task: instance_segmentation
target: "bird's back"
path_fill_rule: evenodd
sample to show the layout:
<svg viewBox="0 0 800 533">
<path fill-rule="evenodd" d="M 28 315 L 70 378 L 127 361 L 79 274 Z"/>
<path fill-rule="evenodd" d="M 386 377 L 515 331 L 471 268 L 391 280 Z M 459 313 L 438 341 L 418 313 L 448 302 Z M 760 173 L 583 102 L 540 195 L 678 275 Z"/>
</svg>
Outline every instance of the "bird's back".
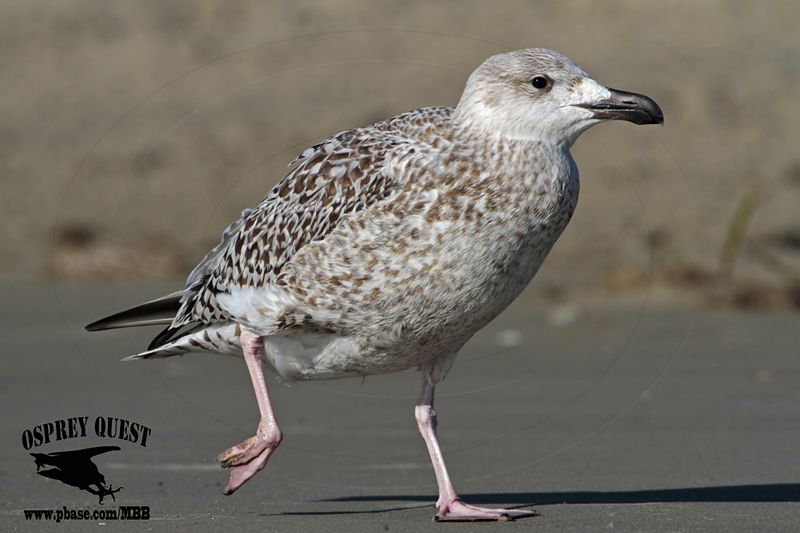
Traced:
<svg viewBox="0 0 800 533">
<path fill-rule="evenodd" d="M 447 123 L 452 109 L 440 107 L 415 110 L 366 127 L 341 132 L 305 150 L 289 165 L 294 168 L 271 191 L 257 207 L 243 211 L 242 215 L 224 231 L 221 242 L 198 264 L 189 276 L 181 307 L 172 325 L 176 327 L 195 322 L 210 323 L 232 317 L 216 303 L 217 294 L 245 288 L 262 288 L 278 284 L 285 265 L 307 244 L 324 238 L 344 220 L 381 202 L 399 190 L 407 174 L 397 167 L 407 152 L 416 153 L 433 149 L 427 142 L 435 142 L 431 133 Z"/>
</svg>

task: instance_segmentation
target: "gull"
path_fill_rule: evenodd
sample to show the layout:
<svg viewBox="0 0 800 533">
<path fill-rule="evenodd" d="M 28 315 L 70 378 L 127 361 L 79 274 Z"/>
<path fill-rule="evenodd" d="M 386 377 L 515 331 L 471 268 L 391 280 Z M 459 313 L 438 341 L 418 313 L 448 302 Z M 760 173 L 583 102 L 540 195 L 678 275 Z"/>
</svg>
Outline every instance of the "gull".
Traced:
<svg viewBox="0 0 800 533">
<path fill-rule="evenodd" d="M 290 165 L 290 171 L 255 208 L 247 209 L 223 233 L 221 240 L 190 273 L 183 289 L 90 324 L 88 330 L 160 324 L 166 326 L 145 351 L 124 359 L 152 359 L 201 351 L 244 356 L 261 414 L 255 435 L 219 454 L 219 462 L 231 472 L 224 493 L 230 495 L 263 468 L 283 439 L 271 405 L 262 365 L 285 381 L 360 377 L 419 368 L 423 385 L 413 413 L 431 459 L 439 489 L 435 519 L 441 521 L 508 520 L 537 514 L 534 510 L 485 508 L 463 503 L 452 484 L 437 437 L 437 415 L 433 405 L 436 385 L 447 375 L 462 345 L 510 304 L 530 282 L 572 216 L 578 197 L 580 176 L 569 150 L 581 133 L 602 121 L 621 120 L 639 124 L 664 124 L 660 107 L 647 96 L 606 88 L 561 53 L 535 47 L 488 57 L 470 76 L 457 106 L 420 108 L 368 126 L 343 131 L 305 150 Z"/>
</svg>

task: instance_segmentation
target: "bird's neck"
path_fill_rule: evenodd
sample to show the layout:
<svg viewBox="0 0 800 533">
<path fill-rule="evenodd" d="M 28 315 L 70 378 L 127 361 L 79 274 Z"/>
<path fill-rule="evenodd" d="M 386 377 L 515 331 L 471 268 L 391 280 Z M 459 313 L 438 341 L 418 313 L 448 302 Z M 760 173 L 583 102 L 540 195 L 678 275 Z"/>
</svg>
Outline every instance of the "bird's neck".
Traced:
<svg viewBox="0 0 800 533">
<path fill-rule="evenodd" d="M 480 102 L 462 101 L 453 111 L 451 119 L 454 129 L 463 135 L 479 137 L 494 142 L 514 142 L 523 144 L 527 143 L 541 145 L 547 145 L 558 150 L 569 150 L 576 138 L 567 138 L 559 134 L 545 123 L 533 125 L 523 118 L 512 115 L 507 116 Z"/>
</svg>

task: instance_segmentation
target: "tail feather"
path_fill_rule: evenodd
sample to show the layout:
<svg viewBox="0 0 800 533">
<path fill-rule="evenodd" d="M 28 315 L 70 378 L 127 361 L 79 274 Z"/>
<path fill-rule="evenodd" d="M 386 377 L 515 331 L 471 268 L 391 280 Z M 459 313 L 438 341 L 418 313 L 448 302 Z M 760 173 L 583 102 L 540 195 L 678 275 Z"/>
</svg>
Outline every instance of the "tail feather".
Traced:
<svg viewBox="0 0 800 533">
<path fill-rule="evenodd" d="M 99 320 L 85 326 L 86 331 L 96 331 L 119 328 L 170 324 L 180 307 L 180 301 L 185 291 L 181 290 L 112 315 Z"/>
<path fill-rule="evenodd" d="M 142 360 L 167 357 L 194 352 L 206 352 L 227 354 L 241 356 L 240 326 L 234 322 L 230 321 L 211 323 L 193 323 L 172 327 L 172 322 L 181 305 L 181 300 L 187 290 L 181 290 L 142 304 L 91 323 L 84 328 L 89 331 L 95 331 L 119 328 L 152 325 L 164 325 L 168 326 L 156 336 L 145 351 L 126 357 L 122 361 Z"/>
<path fill-rule="evenodd" d="M 171 346 L 168 348 L 164 348 L 163 346 L 158 348 L 127 356 L 121 359 L 121 361 L 126 362 L 141 360 L 145 360 L 153 358 L 164 358 L 179 355 L 183 355 L 192 351 L 191 347 L 183 346 Z"/>
<path fill-rule="evenodd" d="M 153 350 L 176 340 L 181 337 L 205 328 L 204 324 L 192 324 L 185 326 L 178 326 L 177 328 L 173 328 L 170 324 L 155 337 L 148 346 L 148 350 Z"/>
<path fill-rule="evenodd" d="M 192 352 L 206 352 L 242 356 L 240 338 L 241 331 L 239 325 L 232 322 L 217 324 L 201 325 L 191 330 L 186 331 L 180 336 L 170 341 L 148 349 L 143 352 L 126 357 L 121 360 L 126 361 L 143 360 L 168 357 L 178 355 L 182 355 Z"/>
</svg>

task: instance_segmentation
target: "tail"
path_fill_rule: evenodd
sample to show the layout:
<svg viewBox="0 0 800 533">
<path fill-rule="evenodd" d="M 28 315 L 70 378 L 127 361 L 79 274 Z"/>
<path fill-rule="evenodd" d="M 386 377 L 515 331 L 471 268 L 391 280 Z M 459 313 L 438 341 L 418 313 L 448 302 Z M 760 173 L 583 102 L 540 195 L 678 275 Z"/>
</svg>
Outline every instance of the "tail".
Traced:
<svg viewBox="0 0 800 533">
<path fill-rule="evenodd" d="M 212 324 L 199 324 L 189 328 L 179 328 L 173 331 L 166 330 L 156 337 L 146 351 L 126 357 L 121 360 L 126 361 L 144 360 L 182 355 L 192 352 L 203 352 L 242 356 L 240 339 L 241 331 L 240 326 L 232 321 Z M 159 336 L 167 340 L 160 341 Z"/>
<path fill-rule="evenodd" d="M 166 357 L 200 351 L 237 355 L 241 355 L 239 336 L 241 332 L 238 325 L 232 322 L 224 322 L 212 324 L 192 323 L 173 328 L 171 324 L 181 305 L 181 300 L 185 292 L 181 290 L 104 318 L 85 326 L 87 331 L 98 331 L 119 328 L 158 325 L 167 326 L 152 341 L 146 351 L 124 358 L 124 361 Z"/>
<path fill-rule="evenodd" d="M 119 328 L 155 325 L 169 325 L 180 308 L 180 301 L 185 291 L 181 290 L 151 301 L 146 302 L 137 306 L 101 319 L 84 327 L 88 331 L 98 331 Z"/>
</svg>

